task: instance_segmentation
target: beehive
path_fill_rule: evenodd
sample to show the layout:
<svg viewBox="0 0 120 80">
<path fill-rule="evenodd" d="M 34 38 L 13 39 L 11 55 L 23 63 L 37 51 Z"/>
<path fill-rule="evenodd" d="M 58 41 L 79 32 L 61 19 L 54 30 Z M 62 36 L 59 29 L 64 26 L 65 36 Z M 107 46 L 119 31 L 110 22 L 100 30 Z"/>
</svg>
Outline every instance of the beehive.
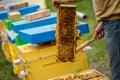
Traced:
<svg viewBox="0 0 120 80">
<path fill-rule="evenodd" d="M 58 56 L 58 60 L 62 61 L 66 61 L 70 60 L 68 61 L 73 61 L 76 47 L 76 29 L 75 24 L 76 20 L 75 22 L 76 17 L 75 19 L 76 13 L 76 6 L 72 5 L 60 5 L 60 7 L 58 9 L 57 13 L 58 17 L 57 22 L 56 34 L 57 46 L 58 52 L 57 50 Z"/>
<path fill-rule="evenodd" d="M 56 45 L 51 44 L 45 45 L 29 44 L 25 44 L 27 45 L 18 46 L 17 48 L 18 50 L 19 58 L 21 61 L 21 63 L 19 64 L 24 65 L 20 68 L 22 68 L 21 71 L 23 71 L 28 74 L 24 76 L 21 76 L 22 80 L 47 80 L 54 77 L 67 74 L 71 73 L 75 73 L 80 71 L 88 69 L 87 60 L 86 55 L 84 51 L 80 51 L 79 53 L 74 56 L 76 57 L 75 60 L 77 60 L 73 62 L 69 62 L 69 61 L 64 63 L 64 62 L 57 61 L 56 58 L 56 53 L 57 55 L 56 50 L 57 50 Z M 82 44 L 82 40 L 81 39 L 77 41 L 77 45 L 78 45 Z"/>
</svg>

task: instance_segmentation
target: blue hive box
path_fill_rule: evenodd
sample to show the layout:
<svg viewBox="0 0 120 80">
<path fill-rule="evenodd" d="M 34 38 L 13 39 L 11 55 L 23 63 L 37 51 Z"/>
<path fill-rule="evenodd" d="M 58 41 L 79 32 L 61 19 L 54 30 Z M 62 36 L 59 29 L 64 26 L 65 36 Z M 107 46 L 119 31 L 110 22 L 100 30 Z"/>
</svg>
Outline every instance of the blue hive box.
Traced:
<svg viewBox="0 0 120 80">
<path fill-rule="evenodd" d="M 19 11 L 20 12 L 22 16 L 30 13 L 35 12 L 38 10 L 39 7 L 40 9 L 39 5 L 35 4 L 32 4 L 27 7 L 22 8 L 14 10 L 8 10 L 8 8 L 2 11 L 0 11 L 0 20 L 3 20 L 8 18 L 8 13 L 14 11 Z"/>
<path fill-rule="evenodd" d="M 51 15 L 47 17 L 44 18 L 31 21 L 27 22 L 29 21 L 23 20 L 15 22 L 12 23 L 11 26 L 12 24 L 12 29 L 17 33 L 19 33 L 19 30 L 27 29 L 36 27 L 40 26 L 38 27 L 51 24 L 56 23 L 56 13 L 51 13 Z"/>
<path fill-rule="evenodd" d="M 55 28 L 56 24 L 49 24 L 51 25 L 47 25 L 39 27 L 32 28 L 28 29 L 22 30 L 19 31 L 19 35 L 22 40 L 27 42 L 30 43 L 34 44 L 48 41 L 55 40 L 56 39 L 55 35 L 56 31 L 55 33 Z M 77 28 L 75 29 L 80 30 L 80 34 L 84 34 L 89 32 L 89 28 L 87 23 L 83 23 L 81 22 L 80 24 L 75 27 Z"/>
</svg>

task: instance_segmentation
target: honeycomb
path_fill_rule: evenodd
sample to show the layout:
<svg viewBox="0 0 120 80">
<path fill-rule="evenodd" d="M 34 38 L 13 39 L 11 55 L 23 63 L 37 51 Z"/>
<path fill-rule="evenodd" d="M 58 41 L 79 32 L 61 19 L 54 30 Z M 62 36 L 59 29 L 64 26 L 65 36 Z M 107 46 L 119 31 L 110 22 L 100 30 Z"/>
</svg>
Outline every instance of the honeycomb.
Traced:
<svg viewBox="0 0 120 80">
<path fill-rule="evenodd" d="M 58 60 L 63 61 L 73 61 L 75 52 L 76 50 L 76 25 L 75 27 L 76 23 L 76 19 L 75 21 L 76 17 L 76 6 L 72 5 L 60 5 L 60 6 L 57 11 L 57 16 L 58 16 L 57 20 L 56 33 L 56 41 L 58 52 L 57 50 L 58 56 L 57 54 Z"/>
</svg>

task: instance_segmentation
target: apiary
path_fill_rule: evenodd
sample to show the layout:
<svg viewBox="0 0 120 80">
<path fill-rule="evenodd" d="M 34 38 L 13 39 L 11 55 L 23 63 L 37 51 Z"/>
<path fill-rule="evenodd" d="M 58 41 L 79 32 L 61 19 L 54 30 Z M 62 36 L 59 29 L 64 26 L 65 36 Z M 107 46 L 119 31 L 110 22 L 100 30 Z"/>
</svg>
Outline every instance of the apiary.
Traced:
<svg viewBox="0 0 120 80">
<path fill-rule="evenodd" d="M 6 9 L 11 9 L 9 10 L 11 11 L 5 10 L 0 11 L 0 16 L 2 20 L 0 22 L 0 26 L 2 26 L 1 30 L 3 34 L 2 37 L 2 46 L 4 54 L 8 61 L 12 63 L 13 67 L 13 72 L 18 75 L 18 77 L 22 80 L 75 80 L 82 80 L 86 79 L 91 80 L 94 78 L 96 78 L 92 80 L 97 80 L 98 78 L 102 79 L 107 77 L 103 75 L 96 71 L 92 70 L 88 71 L 88 67 L 86 54 L 84 50 L 77 50 L 77 47 L 83 43 L 81 38 L 80 37 L 81 34 L 84 34 L 89 32 L 89 28 L 87 23 L 83 22 L 77 23 L 76 20 L 76 6 L 72 5 L 61 5 L 57 11 L 57 13 L 53 12 L 50 12 L 47 8 L 47 11 L 42 11 L 42 18 L 37 18 L 36 16 L 41 16 L 37 14 L 35 17 L 33 14 L 34 19 L 29 21 L 25 17 L 25 15 L 29 15 L 32 13 L 36 13 L 39 9 L 41 7 L 36 4 L 29 5 L 29 4 L 20 5 L 14 4 L 16 5 L 12 5 Z M 22 15 L 20 17 L 20 15 L 15 18 L 16 13 L 13 13 L 15 14 L 10 16 L 6 15 L 13 10 L 13 9 Z M 14 18 L 16 19 L 11 19 L 8 17 Z M 45 12 L 47 16 L 44 15 Z"/>
</svg>

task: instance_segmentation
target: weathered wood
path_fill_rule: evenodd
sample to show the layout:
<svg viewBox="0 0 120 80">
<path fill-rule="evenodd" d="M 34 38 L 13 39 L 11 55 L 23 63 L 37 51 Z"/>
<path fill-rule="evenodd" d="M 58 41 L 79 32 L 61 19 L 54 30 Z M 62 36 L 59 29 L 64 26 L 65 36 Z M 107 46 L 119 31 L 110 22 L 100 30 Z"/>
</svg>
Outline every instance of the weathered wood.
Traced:
<svg viewBox="0 0 120 80">
<path fill-rule="evenodd" d="M 28 2 L 23 2 L 25 3 L 19 3 L 13 4 L 8 7 L 10 9 L 8 10 L 13 10 L 21 8 L 26 7 L 28 6 Z"/>
<path fill-rule="evenodd" d="M 3 10 L 4 10 L 4 5 L 0 5 L 0 11 Z"/>
<path fill-rule="evenodd" d="M 50 9 L 42 9 L 44 10 L 39 10 L 36 12 L 25 15 L 26 21 L 31 21 L 42 18 L 46 17 L 50 15 Z"/>
<path fill-rule="evenodd" d="M 9 20 L 19 20 L 21 17 L 20 12 L 16 11 L 14 12 L 12 12 L 8 13 L 8 16 Z"/>
<path fill-rule="evenodd" d="M 58 7 L 57 16 L 58 17 L 57 20 L 56 37 L 57 45 L 58 52 L 57 50 L 58 56 L 58 60 L 65 61 L 73 61 L 75 52 L 76 52 L 76 28 L 75 26 L 76 22 L 75 18 L 76 20 L 76 6 L 72 5 L 60 5 L 59 9 Z"/>
</svg>

